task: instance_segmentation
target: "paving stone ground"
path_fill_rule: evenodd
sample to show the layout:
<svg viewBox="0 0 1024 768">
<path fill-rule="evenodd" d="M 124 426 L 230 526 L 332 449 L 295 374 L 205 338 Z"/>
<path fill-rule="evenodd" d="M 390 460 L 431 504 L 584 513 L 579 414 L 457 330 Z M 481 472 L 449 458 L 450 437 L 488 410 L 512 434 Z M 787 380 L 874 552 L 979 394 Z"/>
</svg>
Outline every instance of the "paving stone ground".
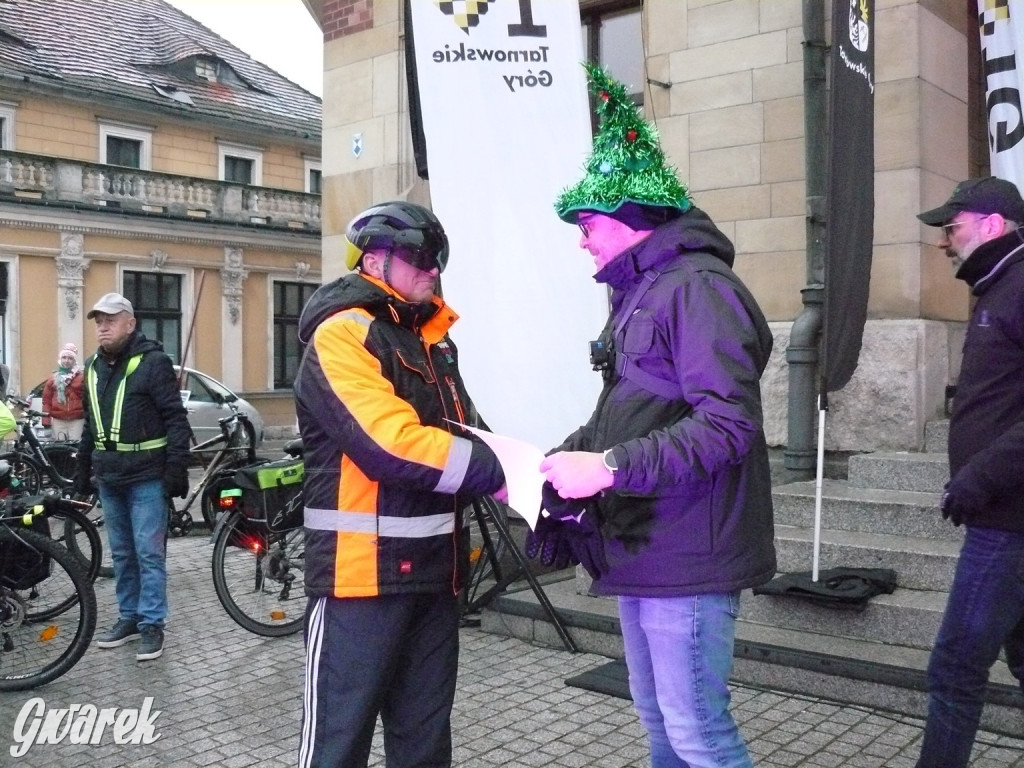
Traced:
<svg viewBox="0 0 1024 768">
<path fill-rule="evenodd" d="M 137 664 L 133 643 L 112 651 L 92 648 L 69 674 L 35 691 L 0 694 L 0 766 L 49 768 L 178 766 L 273 767 L 295 765 L 301 705 L 303 649 L 301 635 L 266 639 L 249 633 L 230 620 L 215 596 L 210 575 L 211 545 L 204 535 L 169 540 L 169 576 L 171 609 L 163 658 Z M 606 662 L 604 657 L 536 646 L 464 627 L 459 682 L 454 714 L 455 765 L 460 767 L 529 766 L 620 768 L 646 765 L 646 740 L 629 701 L 564 686 L 565 678 Z M 913 768 L 918 752 L 922 721 L 838 703 L 743 687 L 733 687 L 733 709 L 757 766 L 768 768 Z M 34 744 L 22 758 L 11 757 L 16 722 L 27 701 L 40 696 L 48 709 L 88 704 L 98 707 L 141 707 L 147 696 L 153 697 L 157 738 L 152 744 L 115 744 L 108 733 L 97 745 Z M 1024 768 L 1024 741 L 982 733 L 974 754 L 973 768 Z M 110 626 L 116 618 L 112 579 L 97 582 L 101 629 Z M 379 733 L 370 766 L 385 766 Z"/>
</svg>

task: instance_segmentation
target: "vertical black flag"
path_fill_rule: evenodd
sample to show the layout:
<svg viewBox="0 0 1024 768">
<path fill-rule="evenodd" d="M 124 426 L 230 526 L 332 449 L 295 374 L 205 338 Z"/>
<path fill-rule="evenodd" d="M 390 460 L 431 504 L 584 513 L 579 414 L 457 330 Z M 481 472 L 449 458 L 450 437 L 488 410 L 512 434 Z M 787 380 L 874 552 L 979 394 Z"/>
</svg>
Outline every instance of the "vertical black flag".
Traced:
<svg viewBox="0 0 1024 768">
<path fill-rule="evenodd" d="M 407 88 L 409 105 L 410 126 L 414 155 L 418 176 L 425 180 L 429 178 L 428 172 L 427 151 L 423 125 L 415 51 L 415 47 L 410 0 L 405 0 L 403 11 L 404 29 L 405 33 L 404 48 Z"/>
<path fill-rule="evenodd" d="M 829 140 L 824 305 L 821 372 L 823 392 L 839 390 L 848 382 L 857 366 L 867 309 L 873 238 L 874 191 L 874 132 L 873 128 L 874 54 L 874 0 L 835 0 L 833 7 L 831 62 L 831 86 L 829 100 Z"/>
</svg>

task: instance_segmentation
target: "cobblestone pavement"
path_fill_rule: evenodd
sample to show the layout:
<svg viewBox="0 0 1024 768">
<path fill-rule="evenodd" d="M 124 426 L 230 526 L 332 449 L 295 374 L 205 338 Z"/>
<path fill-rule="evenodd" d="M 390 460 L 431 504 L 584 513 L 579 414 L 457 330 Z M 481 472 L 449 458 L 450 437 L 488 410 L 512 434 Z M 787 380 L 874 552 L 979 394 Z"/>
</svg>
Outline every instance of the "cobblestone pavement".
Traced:
<svg viewBox="0 0 1024 768">
<path fill-rule="evenodd" d="M 171 610 L 163 658 L 137 664 L 133 643 L 111 651 L 92 648 L 69 674 L 35 691 L 0 694 L 0 766 L 94 766 L 98 768 L 158 766 L 293 766 L 296 756 L 302 682 L 302 635 L 274 639 L 254 636 L 232 622 L 216 599 L 210 576 L 211 545 L 204 535 L 169 540 Z M 523 641 L 463 629 L 460 677 L 454 715 L 455 765 L 460 767 L 535 766 L 615 768 L 646 765 L 646 742 L 630 702 L 565 686 L 564 678 L 607 662 L 604 657 L 531 646 Z M 922 729 L 919 720 L 823 701 L 736 686 L 733 690 L 733 709 L 757 766 L 778 768 L 798 766 L 876 768 L 913 768 Z M 143 707 L 145 697 L 153 697 L 155 741 L 149 744 L 116 744 L 109 729 L 96 745 L 54 744 L 32 745 L 23 757 L 12 757 L 19 715 L 33 697 L 42 698 L 47 709 L 91 704 L 98 708 Z M 1024 767 L 1024 742 L 982 733 L 975 754 L 974 768 Z M 97 583 L 101 629 L 117 618 L 111 579 Z M 370 765 L 384 766 L 379 734 Z"/>
</svg>

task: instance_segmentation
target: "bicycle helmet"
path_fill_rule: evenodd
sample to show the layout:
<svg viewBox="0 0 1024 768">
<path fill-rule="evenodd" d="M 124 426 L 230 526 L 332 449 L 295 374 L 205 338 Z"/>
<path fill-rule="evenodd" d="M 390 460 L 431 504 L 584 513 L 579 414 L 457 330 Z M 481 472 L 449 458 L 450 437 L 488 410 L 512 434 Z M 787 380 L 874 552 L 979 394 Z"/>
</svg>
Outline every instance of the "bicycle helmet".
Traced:
<svg viewBox="0 0 1024 768">
<path fill-rule="evenodd" d="M 430 210 L 414 203 L 402 201 L 392 201 L 370 207 L 352 219 L 347 228 L 345 262 L 347 268 L 351 270 L 357 268 L 366 250 L 379 249 L 395 251 L 397 256 L 418 269 L 427 271 L 435 267 L 443 272 L 447 262 L 449 252 L 448 239 L 440 222 Z"/>
</svg>

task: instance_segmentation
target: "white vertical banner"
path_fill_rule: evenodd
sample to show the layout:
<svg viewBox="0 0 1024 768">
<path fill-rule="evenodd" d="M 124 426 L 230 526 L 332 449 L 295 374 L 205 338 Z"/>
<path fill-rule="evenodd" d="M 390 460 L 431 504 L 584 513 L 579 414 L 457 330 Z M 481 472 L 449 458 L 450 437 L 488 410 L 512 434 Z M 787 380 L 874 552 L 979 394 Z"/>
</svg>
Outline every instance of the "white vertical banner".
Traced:
<svg viewBox="0 0 1024 768">
<path fill-rule="evenodd" d="M 480 413 L 491 428 L 549 449 L 590 417 L 602 380 L 588 365 L 589 341 L 598 337 L 607 316 L 607 291 L 592 280 L 594 266 L 589 253 L 579 248 L 580 232 L 558 219 L 552 206 L 559 192 L 579 179 L 592 142 L 578 2 L 574 0 L 503 0 L 448 2 L 412 0 L 411 11 L 432 204 L 450 239 L 451 256 L 441 281 L 445 297 L 462 319 L 451 332 L 460 354 L 460 368 Z"/>
<path fill-rule="evenodd" d="M 991 171 L 993 175 L 1014 182 L 1020 190 L 1024 190 L 1024 111 L 1022 107 L 1024 92 L 1024 0 L 977 0 L 983 75 L 985 79 Z"/>
</svg>

